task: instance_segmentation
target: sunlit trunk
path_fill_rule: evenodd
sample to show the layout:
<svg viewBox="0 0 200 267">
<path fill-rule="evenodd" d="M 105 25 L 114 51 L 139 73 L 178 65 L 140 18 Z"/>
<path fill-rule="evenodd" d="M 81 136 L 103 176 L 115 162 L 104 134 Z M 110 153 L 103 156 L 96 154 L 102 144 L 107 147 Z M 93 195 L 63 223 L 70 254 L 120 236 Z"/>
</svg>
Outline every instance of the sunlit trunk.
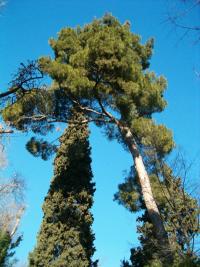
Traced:
<svg viewBox="0 0 200 267">
<path fill-rule="evenodd" d="M 161 254 L 169 259 L 173 258 L 171 257 L 172 254 L 170 248 L 170 246 L 167 233 L 165 230 L 163 222 L 157 205 L 151 188 L 150 180 L 144 165 L 142 157 L 140 154 L 131 132 L 130 129 L 119 124 L 118 126 L 120 130 L 124 140 L 128 147 L 131 154 L 133 158 L 135 168 L 138 176 L 144 202 L 150 219 L 154 227 L 154 230 L 157 238 L 159 242 L 160 247 L 163 252 Z"/>
</svg>

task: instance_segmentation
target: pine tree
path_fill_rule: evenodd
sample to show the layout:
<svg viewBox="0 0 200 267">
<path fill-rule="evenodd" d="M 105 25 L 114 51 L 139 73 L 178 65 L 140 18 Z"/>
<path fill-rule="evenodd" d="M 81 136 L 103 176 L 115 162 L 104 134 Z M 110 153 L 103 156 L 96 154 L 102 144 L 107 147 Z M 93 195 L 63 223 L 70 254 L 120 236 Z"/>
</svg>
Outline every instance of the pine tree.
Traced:
<svg viewBox="0 0 200 267">
<path fill-rule="evenodd" d="M 138 176 L 138 183 L 141 189 L 140 191 L 157 239 L 161 245 L 160 253 L 166 257 L 165 250 L 171 250 L 169 241 L 159 209 L 152 191 L 152 187 L 143 155 L 146 149 L 156 150 L 159 157 L 163 158 L 170 153 L 174 145 L 171 131 L 163 125 L 158 125 L 152 118 L 153 114 L 164 110 L 166 102 L 163 96 L 166 88 L 166 81 L 164 77 L 158 77 L 148 69 L 153 47 L 152 38 L 142 45 L 139 36 L 131 32 L 129 23 L 122 24 L 113 16 L 107 14 L 101 19 L 97 19 L 81 28 L 65 28 L 60 31 L 57 40 L 51 39 L 50 44 L 54 52 L 55 58 L 43 57 L 38 62 L 40 71 L 50 76 L 54 82 L 47 88 L 31 88 L 23 84 L 23 89 L 17 85 L 18 89 L 15 101 L 8 105 L 2 113 L 4 120 L 20 130 L 26 130 L 30 129 L 36 132 L 41 131 L 43 133 L 51 128 L 52 122 L 59 121 L 68 122 L 70 109 L 77 106 L 85 115 L 88 122 L 94 122 L 98 126 L 103 127 L 108 137 L 118 139 L 130 153 L 133 159 L 133 164 Z M 168 261 L 173 260 L 169 254 Z M 22 77 L 19 75 L 19 82 Z"/>
<path fill-rule="evenodd" d="M 44 202 L 43 207 L 44 216 L 39 234 L 37 240 L 37 244 L 34 250 L 30 255 L 30 267 L 40 267 L 89 267 L 96 266 L 97 263 L 92 261 L 92 257 L 95 250 L 93 245 L 94 235 L 91 229 L 93 218 L 90 209 L 93 203 L 94 185 L 92 178 L 90 151 L 88 136 L 88 131 L 87 124 L 82 123 L 84 116 L 80 113 L 74 112 L 69 123 L 68 127 L 60 139 L 60 146 L 57 152 L 54 164 L 54 176 L 49 190 Z"/>
<path fill-rule="evenodd" d="M 142 198 L 141 199 L 140 189 L 137 184 L 137 178 L 132 169 L 129 177 L 127 177 L 125 182 L 119 185 L 119 190 L 115 195 L 115 200 L 116 200 L 131 212 L 137 212 L 143 210 L 143 214 L 139 216 L 137 220 L 139 224 L 137 228 L 140 242 L 140 246 L 136 248 L 131 249 L 130 264 L 124 260 L 121 266 L 124 267 L 152 267 L 173 266 L 192 267 L 199 266 L 200 262 L 198 257 L 195 253 L 194 248 L 194 238 L 199 234 L 199 214 L 200 216 L 199 206 L 197 200 L 188 194 L 185 190 L 180 176 L 174 175 L 172 169 L 165 164 L 157 170 L 153 169 L 150 177 L 154 195 L 158 204 L 169 238 L 174 257 L 174 262 L 162 264 L 165 261 L 160 258 L 160 245 L 153 230 L 153 226 L 150 220 Z"/>
</svg>

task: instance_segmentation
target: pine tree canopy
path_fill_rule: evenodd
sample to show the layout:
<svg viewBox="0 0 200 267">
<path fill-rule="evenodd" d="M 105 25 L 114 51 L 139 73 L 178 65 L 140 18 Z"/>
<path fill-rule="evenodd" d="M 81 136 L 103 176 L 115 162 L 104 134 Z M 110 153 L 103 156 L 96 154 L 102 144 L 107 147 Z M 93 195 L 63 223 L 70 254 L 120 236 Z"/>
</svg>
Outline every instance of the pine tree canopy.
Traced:
<svg viewBox="0 0 200 267">
<path fill-rule="evenodd" d="M 122 25 L 118 20 L 110 15 L 105 15 L 102 19 L 96 20 L 82 28 L 65 28 L 60 31 L 57 39 L 51 39 L 50 43 L 55 55 L 55 60 L 48 57 L 41 58 L 38 62 L 41 72 L 50 75 L 53 81 L 52 86 L 39 91 L 35 86 L 31 90 L 27 90 L 16 95 L 16 102 L 7 106 L 2 113 L 5 120 L 8 121 L 19 129 L 25 130 L 31 125 L 34 132 L 40 131 L 44 132 L 49 129 L 52 120 L 67 121 L 69 118 L 69 111 L 72 106 L 77 106 L 88 116 L 88 120 L 92 120 L 99 126 L 106 125 L 106 130 L 109 137 L 114 137 L 118 130 L 116 127 L 112 127 L 115 118 L 131 128 L 133 134 L 138 142 L 146 146 L 155 146 L 161 155 L 170 152 L 173 146 L 172 135 L 170 131 L 163 125 L 156 125 L 151 117 L 153 113 L 162 111 L 166 105 L 163 95 L 166 88 L 166 81 L 164 77 L 157 77 L 152 71 L 148 70 L 150 58 L 152 54 L 153 42 L 152 38 L 143 45 L 140 42 L 140 37 L 130 31 L 130 27 L 126 24 Z M 16 77 L 14 85 L 16 84 L 17 76 Z M 47 119 L 50 123 L 47 125 Z"/>
</svg>

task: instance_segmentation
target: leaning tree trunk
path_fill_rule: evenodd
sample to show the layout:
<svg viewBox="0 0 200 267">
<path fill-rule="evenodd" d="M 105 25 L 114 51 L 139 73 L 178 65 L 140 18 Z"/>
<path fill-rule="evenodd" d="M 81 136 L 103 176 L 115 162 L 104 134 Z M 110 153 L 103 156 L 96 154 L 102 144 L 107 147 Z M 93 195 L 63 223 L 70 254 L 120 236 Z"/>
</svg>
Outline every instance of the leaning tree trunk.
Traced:
<svg viewBox="0 0 200 267">
<path fill-rule="evenodd" d="M 142 157 L 140 153 L 134 140 L 134 138 L 129 128 L 124 126 L 119 123 L 118 126 L 121 133 L 125 142 L 126 143 L 133 158 L 135 168 L 138 176 L 144 202 L 150 219 L 153 225 L 155 233 L 159 243 L 161 250 L 160 248 L 161 256 L 165 257 L 163 258 L 164 261 L 168 260 L 168 261 L 173 259 L 172 255 L 172 251 L 171 251 L 167 233 L 164 227 L 164 225 L 157 205 L 151 188 L 150 180 L 144 165 Z"/>
</svg>

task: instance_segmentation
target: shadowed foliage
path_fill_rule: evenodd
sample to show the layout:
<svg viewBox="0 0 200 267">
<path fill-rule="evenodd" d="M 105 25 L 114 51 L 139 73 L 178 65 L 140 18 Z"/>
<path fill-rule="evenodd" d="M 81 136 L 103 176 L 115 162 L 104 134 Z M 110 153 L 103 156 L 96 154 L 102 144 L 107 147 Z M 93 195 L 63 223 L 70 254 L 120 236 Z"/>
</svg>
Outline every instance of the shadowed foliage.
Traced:
<svg viewBox="0 0 200 267">
<path fill-rule="evenodd" d="M 81 124 L 85 117 L 79 113 L 74 112 L 71 118 L 71 122 L 60 139 L 60 146 L 57 152 L 54 164 L 54 176 L 51 182 L 50 188 L 44 202 L 43 207 L 44 216 L 39 234 L 38 233 L 37 244 L 34 250 L 30 255 L 30 259 L 29 266 L 52 267 L 95 267 L 97 263 L 92 261 L 92 257 L 95 250 L 93 243 L 94 237 L 91 228 L 93 218 L 90 209 L 93 203 L 94 185 L 92 178 L 91 163 L 87 124 Z"/>
</svg>

